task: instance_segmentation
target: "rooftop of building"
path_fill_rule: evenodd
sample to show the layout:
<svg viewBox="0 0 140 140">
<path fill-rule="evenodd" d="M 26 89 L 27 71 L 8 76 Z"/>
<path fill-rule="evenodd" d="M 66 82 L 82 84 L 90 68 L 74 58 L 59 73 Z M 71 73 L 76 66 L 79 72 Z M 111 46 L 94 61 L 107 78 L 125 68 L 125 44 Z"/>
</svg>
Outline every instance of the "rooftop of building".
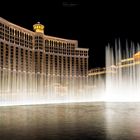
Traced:
<svg viewBox="0 0 140 140">
<path fill-rule="evenodd" d="M 35 32 L 30 30 L 15 24 L 10 22 L 10 21 L 7 20 L 1 17 L 0 16 L 0 21 L 6 24 L 7 24 L 13 28 L 13 27 L 16 28 L 20 31 L 24 32 L 30 35 L 34 35 L 37 33 Z M 78 41 L 76 40 L 67 39 L 63 38 L 56 37 L 43 34 L 45 33 L 43 32 L 42 31 L 44 38 L 45 38 L 49 40 L 53 40 L 61 42 L 62 41 L 64 43 L 74 43 L 76 47 L 78 47 Z M 37 23 L 33 25 L 33 27 L 34 29 L 36 25 L 37 28 L 42 28 L 41 31 L 43 29 L 44 31 L 45 28 L 46 27 L 39 22 L 37 22 Z M 77 48 L 75 49 L 81 50 L 79 49 L 87 51 L 90 49 L 86 48 Z"/>
</svg>

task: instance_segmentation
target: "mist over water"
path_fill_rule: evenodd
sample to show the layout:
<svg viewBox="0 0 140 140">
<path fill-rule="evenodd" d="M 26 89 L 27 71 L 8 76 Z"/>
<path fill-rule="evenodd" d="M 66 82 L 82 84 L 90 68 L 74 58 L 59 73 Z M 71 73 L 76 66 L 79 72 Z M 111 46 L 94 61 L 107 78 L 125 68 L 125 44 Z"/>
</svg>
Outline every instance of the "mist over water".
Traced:
<svg viewBox="0 0 140 140">
<path fill-rule="evenodd" d="M 113 102 L 139 102 L 140 100 L 140 50 L 140 44 L 134 45 L 132 42 L 129 46 L 127 42 L 125 47 L 121 45 L 120 41 L 117 42 L 116 41 L 114 46 L 109 45 L 107 46 L 106 47 L 105 57 L 106 65 L 104 68 L 100 68 L 94 69 L 94 72 L 89 75 L 89 84 L 91 88 L 90 92 L 93 92 L 93 101 Z"/>
<path fill-rule="evenodd" d="M 140 128 L 140 92 L 140 60 L 139 53 L 140 49 L 139 45 L 135 46 L 132 44 L 124 49 L 122 49 L 120 44 L 116 43 L 115 47 L 108 45 L 106 48 L 106 61 L 105 74 L 100 74 L 90 78 L 87 85 L 82 82 L 82 78 L 79 82 L 74 82 L 74 79 L 69 81 L 71 83 L 69 87 L 57 85 L 53 86 L 56 81 L 48 88 L 44 88 L 43 84 L 44 80 L 43 76 L 35 74 L 24 74 L 13 72 L 12 74 L 6 70 L 0 72 L 1 81 L 0 86 L 1 90 L 0 95 L 0 105 L 4 107 L 0 107 L 0 139 L 5 140 L 9 139 L 20 140 L 39 140 L 43 139 L 62 140 L 81 140 L 94 139 L 99 140 L 103 139 L 112 140 L 140 140 L 140 134 L 139 132 Z M 29 105 L 31 104 L 46 104 L 44 105 Z M 85 102 L 83 103 L 72 103 L 74 102 Z M 23 105 L 21 106 L 12 106 L 14 105 Z"/>
<path fill-rule="evenodd" d="M 140 92 L 139 94 L 140 88 L 140 48 L 139 44 L 135 45 L 132 42 L 129 46 L 127 42 L 125 48 L 121 46 L 120 42 L 116 42 L 114 47 L 109 45 L 106 48 L 106 66 L 104 69 L 104 74 L 98 74 L 92 77 L 78 77 L 77 78 L 73 77 L 67 77 L 67 78 L 56 76 L 51 76 L 45 75 L 38 73 L 31 73 L 15 71 L 12 72 L 7 69 L 0 70 L 0 76 L 1 80 L 0 81 L 0 106 L 13 105 L 45 104 L 56 103 L 60 103 L 83 102 L 92 102 L 96 101 L 111 102 L 140 102 Z"/>
<path fill-rule="evenodd" d="M 84 102 L 90 100 L 91 102 L 91 96 L 88 91 L 88 84 L 87 77 L 84 77 L 80 76 L 76 78 L 74 77 L 65 77 L 67 78 L 52 75 L 51 77 L 49 76 L 38 73 L 31 73 L 15 71 L 12 72 L 7 69 L 2 69 L 4 70 L 0 70 L 0 106 L 15 105 L 21 105 L 38 104 L 42 104 L 61 103 L 80 102 Z"/>
<path fill-rule="evenodd" d="M 127 42 L 126 44 L 126 47 L 122 49 L 120 42 L 119 42 L 115 44 L 115 47 L 111 47 L 109 44 L 106 48 L 106 69 L 111 71 L 111 72 L 106 74 L 106 84 L 105 97 L 105 101 L 118 101 L 122 102 L 122 101 L 126 102 L 129 101 L 131 102 L 140 101 L 140 58 L 140 52 L 139 54 L 140 48 L 139 44 L 135 46 L 132 42 L 130 46 L 129 47 Z"/>
</svg>

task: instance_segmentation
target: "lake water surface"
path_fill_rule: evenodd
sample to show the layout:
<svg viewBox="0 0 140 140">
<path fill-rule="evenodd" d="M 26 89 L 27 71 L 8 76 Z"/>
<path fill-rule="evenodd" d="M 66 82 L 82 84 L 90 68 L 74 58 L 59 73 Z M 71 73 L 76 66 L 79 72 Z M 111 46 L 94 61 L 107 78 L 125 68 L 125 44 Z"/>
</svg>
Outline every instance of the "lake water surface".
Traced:
<svg viewBox="0 0 140 140">
<path fill-rule="evenodd" d="M 18 106 L 0 107 L 0 140 L 86 140 L 91 139 L 100 140 L 140 140 L 140 103 L 102 103 L 99 102 L 95 103 L 82 103 L 60 104 L 41 105 L 23 106 Z"/>
</svg>

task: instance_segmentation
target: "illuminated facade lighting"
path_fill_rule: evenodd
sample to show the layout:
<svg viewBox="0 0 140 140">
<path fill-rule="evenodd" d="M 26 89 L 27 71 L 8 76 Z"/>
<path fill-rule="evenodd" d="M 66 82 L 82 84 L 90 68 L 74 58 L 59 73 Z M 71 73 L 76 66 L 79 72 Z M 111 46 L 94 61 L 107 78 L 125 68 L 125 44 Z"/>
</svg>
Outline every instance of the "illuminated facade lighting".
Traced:
<svg viewBox="0 0 140 140">
<path fill-rule="evenodd" d="M 59 84 L 64 90 L 66 86 L 70 88 L 72 84 L 78 87 L 81 85 L 79 84 L 82 80 L 82 83 L 87 83 L 88 77 L 88 48 L 78 48 L 78 41 L 49 36 L 44 34 L 45 26 L 39 23 L 33 25 L 34 32 L 14 24 L 0 17 L 0 79 L 0 89 L 1 93 L 7 92 L 12 93 L 24 92 L 30 93 L 30 91 L 35 92 L 42 94 L 47 92 L 52 94 L 55 89 L 54 88 L 58 89 L 58 85 L 55 87 L 55 83 Z"/>
</svg>

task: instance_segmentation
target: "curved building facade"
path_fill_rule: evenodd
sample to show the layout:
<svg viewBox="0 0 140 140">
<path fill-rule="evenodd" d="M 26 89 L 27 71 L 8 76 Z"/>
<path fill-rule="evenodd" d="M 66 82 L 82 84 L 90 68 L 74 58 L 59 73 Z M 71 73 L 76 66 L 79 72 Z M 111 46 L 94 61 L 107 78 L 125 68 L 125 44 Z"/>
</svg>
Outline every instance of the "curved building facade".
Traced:
<svg viewBox="0 0 140 140">
<path fill-rule="evenodd" d="M 13 93 L 13 95 L 17 93 L 19 94 L 23 94 L 22 91 L 30 95 L 34 93 L 39 94 L 50 93 L 52 94 L 60 88 L 57 87 L 66 87 L 67 90 L 72 89 L 78 89 L 82 88 L 87 83 L 88 77 L 88 48 L 78 48 L 78 41 L 49 36 L 44 34 L 44 29 L 45 29 L 44 25 L 40 24 L 39 22 L 33 25 L 34 32 L 14 24 L 0 17 L 0 88 L 1 94 L 8 93 L 10 94 Z"/>
</svg>

